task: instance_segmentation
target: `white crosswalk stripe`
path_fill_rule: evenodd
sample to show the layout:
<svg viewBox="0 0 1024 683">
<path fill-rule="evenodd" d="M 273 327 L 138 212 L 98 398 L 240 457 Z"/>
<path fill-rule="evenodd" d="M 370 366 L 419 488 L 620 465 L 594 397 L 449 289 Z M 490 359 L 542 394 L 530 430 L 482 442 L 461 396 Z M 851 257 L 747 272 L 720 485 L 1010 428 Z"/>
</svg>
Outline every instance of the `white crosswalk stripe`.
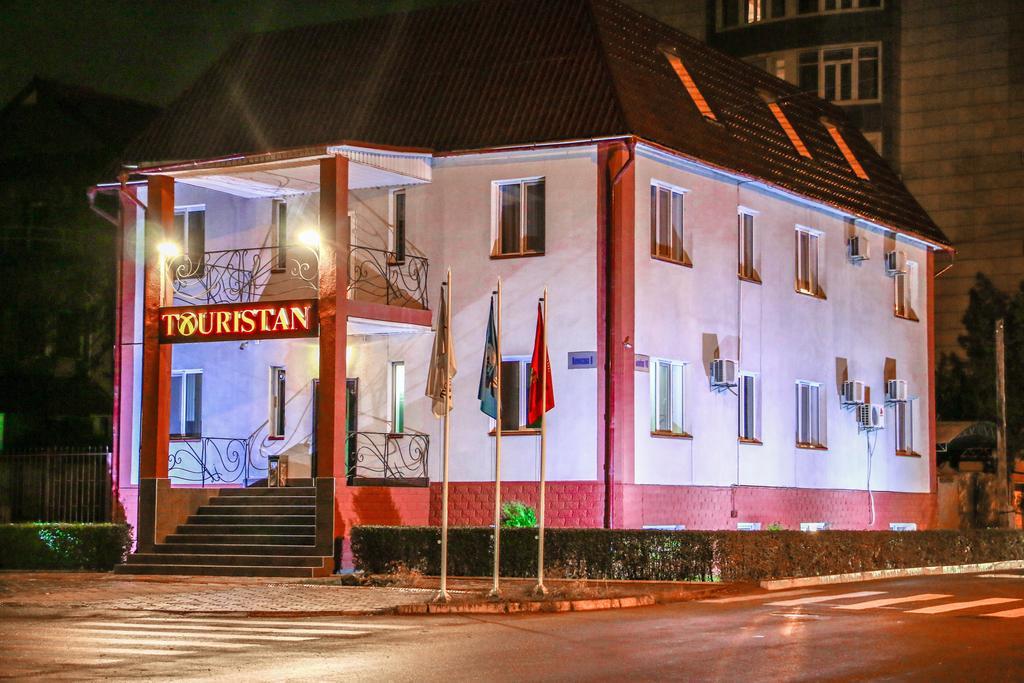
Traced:
<svg viewBox="0 0 1024 683">
<path fill-rule="evenodd" d="M 920 594 L 916 595 L 893 598 L 885 598 L 845 605 L 836 606 L 836 609 L 849 610 L 862 610 L 879 608 L 894 605 L 915 602 L 921 602 L 953 597 L 952 595 L 946 594 Z"/>
<path fill-rule="evenodd" d="M 192 624 L 185 620 L 179 622 L 163 624 L 149 622 L 143 623 L 109 622 L 85 622 L 84 625 L 106 627 L 123 627 L 178 631 L 184 630 L 193 631 L 227 631 L 243 633 L 253 633 L 280 634 L 283 629 L 270 627 L 228 626 L 201 624 Z M 287 633 L 297 635 L 366 635 L 369 631 L 352 629 L 288 628 Z"/>
<path fill-rule="evenodd" d="M 835 595 L 815 596 L 775 602 L 765 603 L 770 606 L 782 606 L 786 607 L 835 601 L 838 600 L 852 599 L 884 594 L 884 591 L 860 591 L 856 592 Z"/>
<path fill-rule="evenodd" d="M 769 598 L 773 599 L 821 592 L 821 589 L 801 589 L 769 594 L 762 594 L 739 596 L 725 598 L 709 599 L 698 601 L 704 603 L 724 604 L 759 600 Z"/>
<path fill-rule="evenodd" d="M 998 612 L 984 614 L 980 615 L 985 617 L 1008 618 L 1017 618 L 1024 617 L 1024 608 L 1017 608 Z"/>
<path fill-rule="evenodd" d="M 1021 601 L 1017 598 L 988 598 L 977 600 L 942 604 L 914 610 L 909 610 L 908 613 L 923 614 L 934 614 L 971 609 L 971 608 Z"/>
<path fill-rule="evenodd" d="M 89 627 L 76 630 L 84 634 L 91 633 L 98 633 L 108 635 L 133 635 L 141 637 L 170 638 L 179 635 L 195 637 L 199 636 L 211 640 L 225 640 L 229 641 L 242 639 L 256 641 L 302 642 L 301 641 L 315 640 L 315 636 L 301 636 L 235 633 L 197 633 L 186 630 L 177 631 L 159 630 L 142 630 L 126 625 L 126 627 Z"/>
<path fill-rule="evenodd" d="M 269 618 L 265 619 L 245 618 L 244 624 L 257 626 L 270 625 L 281 627 L 286 626 L 314 627 L 319 628 L 349 628 L 361 630 L 406 630 L 415 627 L 402 625 L 365 623 L 357 621 L 334 622 L 290 620 L 286 621 Z M 238 618 L 192 617 L 186 619 L 161 617 L 141 617 L 136 621 L 145 622 L 158 622 L 179 624 L 184 623 L 193 624 L 222 624 L 237 625 L 241 622 Z"/>
</svg>

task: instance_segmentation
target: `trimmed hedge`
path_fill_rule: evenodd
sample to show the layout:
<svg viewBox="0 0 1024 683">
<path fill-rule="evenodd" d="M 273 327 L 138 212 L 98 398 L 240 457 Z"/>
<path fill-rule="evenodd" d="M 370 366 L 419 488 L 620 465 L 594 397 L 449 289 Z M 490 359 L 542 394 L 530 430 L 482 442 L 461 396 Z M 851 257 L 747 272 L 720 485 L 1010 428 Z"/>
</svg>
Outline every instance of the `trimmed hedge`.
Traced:
<svg viewBox="0 0 1024 683">
<path fill-rule="evenodd" d="M 20 523 L 16 524 L 0 524 L 0 569 L 80 569 L 109 570 L 122 561 L 130 548 L 132 539 L 130 527 L 125 524 L 89 523 Z"/>
<path fill-rule="evenodd" d="M 545 570 L 551 577 L 627 580 L 703 580 L 752 581 L 776 578 L 824 575 L 860 571 L 1024 559 L 1024 532 L 997 530 L 893 532 L 883 531 L 763 532 L 574 529 L 553 528 L 545 531 Z M 440 530 L 435 527 L 356 526 L 352 531 L 352 546 L 356 567 L 368 573 L 386 573 L 402 568 L 433 575 L 440 571 Z M 492 570 L 493 529 L 485 527 L 459 527 L 449 529 L 449 573 L 458 576 L 487 576 Z M 503 529 L 501 535 L 501 574 L 508 577 L 528 577 L 536 574 L 537 529 Z"/>
</svg>

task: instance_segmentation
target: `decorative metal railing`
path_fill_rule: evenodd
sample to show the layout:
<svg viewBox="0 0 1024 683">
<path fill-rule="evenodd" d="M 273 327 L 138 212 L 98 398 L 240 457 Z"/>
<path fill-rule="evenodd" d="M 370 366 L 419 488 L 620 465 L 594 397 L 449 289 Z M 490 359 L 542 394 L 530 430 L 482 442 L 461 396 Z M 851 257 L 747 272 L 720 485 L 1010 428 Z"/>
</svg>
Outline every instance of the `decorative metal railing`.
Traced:
<svg viewBox="0 0 1024 683">
<path fill-rule="evenodd" d="M 169 475 L 173 481 L 204 486 L 218 486 L 236 484 L 247 486 L 252 482 L 266 477 L 267 465 L 265 458 L 260 462 L 254 461 L 254 451 L 251 438 L 232 438 L 202 437 L 194 440 L 178 441 L 171 442 L 168 464 Z"/>
<path fill-rule="evenodd" d="M 83 450 L 56 451 L 10 454 L 0 454 L 0 522 L 104 522 L 110 520 L 112 487 L 109 450 Z"/>
<path fill-rule="evenodd" d="M 289 245 L 282 247 L 259 247 L 205 252 L 200 259 L 186 253 L 168 261 L 169 280 L 173 283 L 173 296 L 177 305 L 202 305 L 242 303 L 264 300 L 308 298 L 319 289 L 319 267 L 317 249 L 302 245 Z"/>
<path fill-rule="evenodd" d="M 427 486 L 429 482 L 427 469 L 429 445 L 429 435 L 414 433 L 397 434 L 381 432 L 365 432 L 359 431 L 348 434 L 347 471 L 349 485 L 360 484 L 406 486 Z"/>
<path fill-rule="evenodd" d="M 352 245 L 350 252 L 350 277 L 348 289 L 350 298 L 399 306 L 427 309 L 428 305 L 427 279 L 429 263 L 425 257 L 406 254 L 399 260 L 397 253 L 368 247 Z"/>
</svg>

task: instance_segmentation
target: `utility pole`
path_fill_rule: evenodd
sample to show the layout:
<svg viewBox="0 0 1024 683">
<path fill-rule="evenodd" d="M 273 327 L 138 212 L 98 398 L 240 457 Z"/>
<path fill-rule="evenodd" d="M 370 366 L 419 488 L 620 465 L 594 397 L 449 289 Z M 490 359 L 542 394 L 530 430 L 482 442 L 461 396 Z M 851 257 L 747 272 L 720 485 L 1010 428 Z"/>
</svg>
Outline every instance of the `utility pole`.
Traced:
<svg viewBox="0 0 1024 683">
<path fill-rule="evenodd" d="M 1010 493 L 1007 454 L 1007 423 L 1005 385 L 1005 360 L 1004 319 L 1000 318 L 995 325 L 995 339 L 997 408 L 996 481 L 997 524 L 1003 528 L 1013 528 L 1013 514 Z"/>
</svg>

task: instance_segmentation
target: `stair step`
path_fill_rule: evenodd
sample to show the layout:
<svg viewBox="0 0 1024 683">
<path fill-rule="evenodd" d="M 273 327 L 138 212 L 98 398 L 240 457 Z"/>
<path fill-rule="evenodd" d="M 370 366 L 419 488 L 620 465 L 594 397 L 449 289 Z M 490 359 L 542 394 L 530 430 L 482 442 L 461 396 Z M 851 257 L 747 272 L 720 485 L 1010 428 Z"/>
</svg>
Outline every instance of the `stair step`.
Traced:
<svg viewBox="0 0 1024 683">
<path fill-rule="evenodd" d="M 268 535 L 280 534 L 285 535 L 300 535 L 313 536 L 315 532 L 315 526 L 311 521 L 305 524 L 266 524 L 262 523 L 246 524 L 239 524 L 235 519 L 233 523 L 201 523 L 191 522 L 177 527 L 177 534 L 230 534 L 249 535 L 253 534 Z"/>
<path fill-rule="evenodd" d="M 298 515 L 309 516 L 315 515 L 315 505 L 311 504 L 301 505 L 269 504 L 243 505 L 231 505 L 219 504 L 217 505 L 204 505 L 199 507 L 197 514 L 205 517 L 210 515 L 221 516 L 226 515 L 247 516 L 294 516 Z"/>
<path fill-rule="evenodd" d="M 198 564 L 192 565 L 146 564 L 122 564 L 116 566 L 114 571 L 118 574 L 154 575 L 209 576 L 233 576 L 288 577 L 311 578 L 316 575 L 316 568 L 310 567 L 276 567 L 247 565 L 243 566 L 227 566 Z"/>
<path fill-rule="evenodd" d="M 246 506 L 315 506 L 315 496 L 246 496 L 236 495 L 234 496 L 219 496 L 210 500 L 208 506 L 213 507 Z"/>
<path fill-rule="evenodd" d="M 201 555 L 157 553 L 136 553 L 128 557 L 128 564 L 229 566 L 322 567 L 325 558 L 321 556 L 301 556 L 287 555 L 283 556 L 267 555 Z"/>
<path fill-rule="evenodd" d="M 239 488 L 227 488 L 219 490 L 218 496 L 223 497 L 248 496 L 315 496 L 315 488 L 311 486 L 305 487 L 290 487 L 261 487 Z"/>
<path fill-rule="evenodd" d="M 226 544 L 230 545 L 241 544 L 258 546 L 265 545 L 311 546 L 315 545 L 315 534 L 307 534 L 291 533 L 293 527 L 289 527 L 290 533 L 272 534 L 246 533 L 242 532 L 225 534 L 213 532 L 194 531 L 167 535 L 166 543 L 180 543 L 216 546 Z"/>
<path fill-rule="evenodd" d="M 184 541 L 171 541 L 154 546 L 154 553 L 167 554 L 223 555 L 312 556 L 319 555 L 310 538 L 309 543 L 301 544 L 274 544 L 280 537 L 265 537 L 272 540 L 262 544 L 254 543 L 250 544 L 229 542 L 221 543 L 199 543 Z"/>
<path fill-rule="evenodd" d="M 313 525 L 315 521 L 315 514 L 300 514 L 296 515 L 286 514 L 248 515 L 244 520 L 247 524 L 284 526 L 291 525 Z M 237 524 L 241 521 L 238 516 L 227 514 L 197 514 L 187 517 L 186 524 L 202 524 L 206 525 L 215 524 Z"/>
</svg>

